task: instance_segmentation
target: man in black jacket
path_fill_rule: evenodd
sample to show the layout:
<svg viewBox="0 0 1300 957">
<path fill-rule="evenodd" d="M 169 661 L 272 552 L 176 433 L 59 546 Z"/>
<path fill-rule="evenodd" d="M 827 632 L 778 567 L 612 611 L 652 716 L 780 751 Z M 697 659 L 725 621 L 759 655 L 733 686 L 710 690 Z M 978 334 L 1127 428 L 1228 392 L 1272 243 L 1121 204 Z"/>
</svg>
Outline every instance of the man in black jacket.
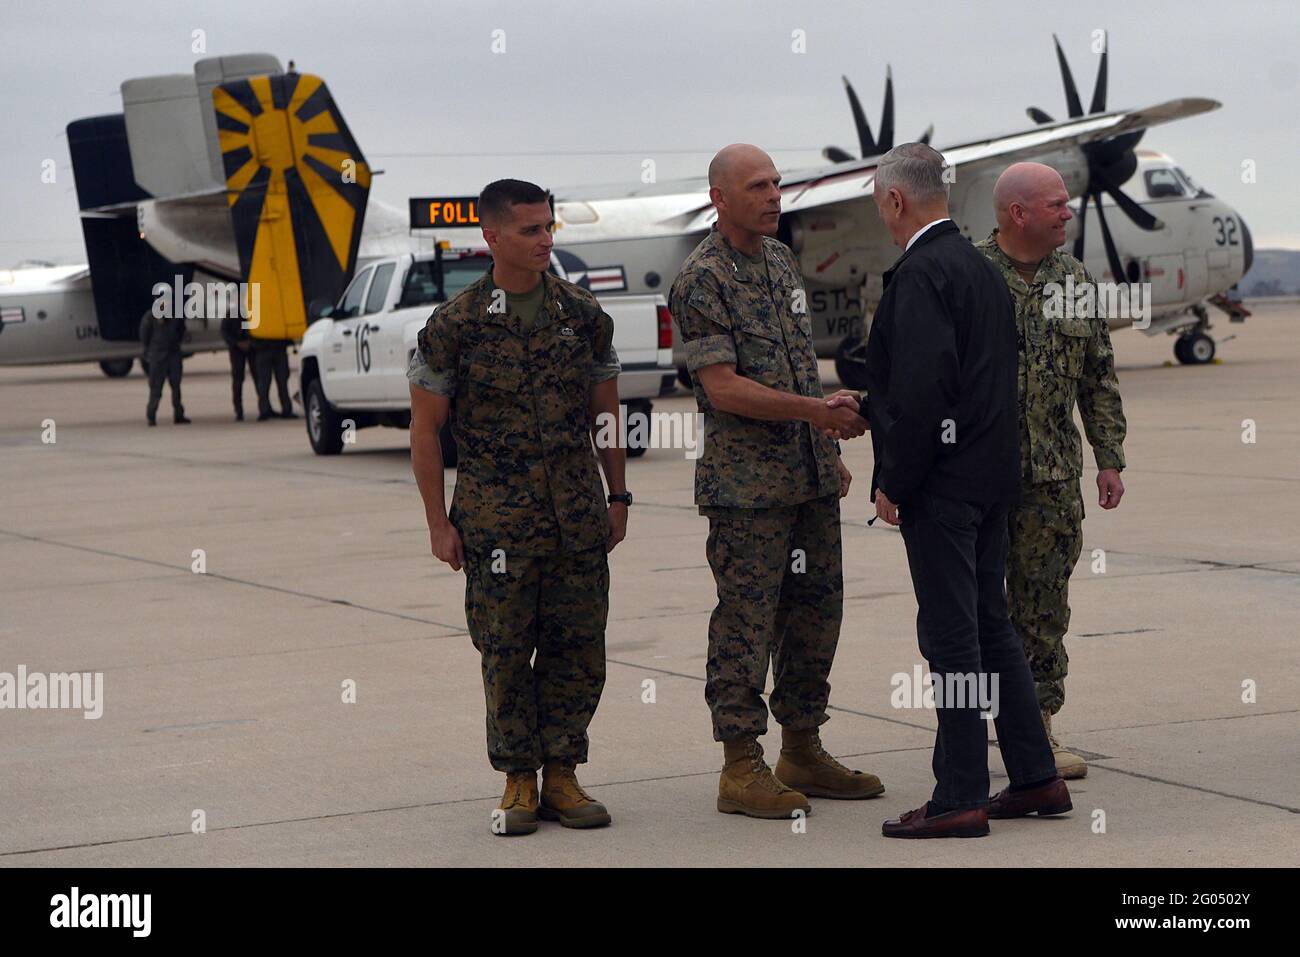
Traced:
<svg viewBox="0 0 1300 957">
<path fill-rule="evenodd" d="M 1008 507 L 1018 495 L 1017 350 L 1013 305 L 1004 281 L 948 217 L 946 166 L 939 152 L 914 142 L 891 149 L 880 161 L 873 188 L 878 213 L 903 254 L 884 276 L 885 290 L 873 319 L 866 355 L 868 407 L 875 461 L 871 492 L 879 517 L 901 529 L 918 604 L 917 635 L 932 676 L 939 725 L 932 763 L 937 782 L 931 801 L 882 826 L 889 837 L 970 837 L 988 834 L 988 818 L 1062 813 L 1072 808 L 1067 789 L 1056 773 L 1023 649 L 1009 621 L 1004 586 Z M 984 710 L 993 716 L 1012 787 L 990 800 Z"/>
</svg>

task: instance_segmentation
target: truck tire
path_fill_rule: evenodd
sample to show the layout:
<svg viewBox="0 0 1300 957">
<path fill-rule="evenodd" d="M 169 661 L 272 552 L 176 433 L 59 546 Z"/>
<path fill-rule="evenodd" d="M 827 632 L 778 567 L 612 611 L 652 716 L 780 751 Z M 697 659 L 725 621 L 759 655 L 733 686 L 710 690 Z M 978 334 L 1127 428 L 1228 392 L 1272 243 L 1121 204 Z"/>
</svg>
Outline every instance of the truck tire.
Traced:
<svg viewBox="0 0 1300 957">
<path fill-rule="evenodd" d="M 343 450 L 342 419 L 338 412 L 327 400 L 319 379 L 314 379 L 307 385 L 305 407 L 306 426 L 310 442 L 314 452 L 319 455 L 337 455 Z"/>
<path fill-rule="evenodd" d="M 643 456 L 648 449 L 648 426 L 643 432 L 647 437 L 646 441 L 633 445 L 631 438 L 633 432 L 631 420 L 634 414 L 642 414 L 648 417 L 652 409 L 652 402 L 641 400 L 635 400 L 627 404 L 627 417 L 629 421 L 628 430 L 629 434 L 627 446 L 625 451 L 628 458 L 635 458 Z"/>
</svg>

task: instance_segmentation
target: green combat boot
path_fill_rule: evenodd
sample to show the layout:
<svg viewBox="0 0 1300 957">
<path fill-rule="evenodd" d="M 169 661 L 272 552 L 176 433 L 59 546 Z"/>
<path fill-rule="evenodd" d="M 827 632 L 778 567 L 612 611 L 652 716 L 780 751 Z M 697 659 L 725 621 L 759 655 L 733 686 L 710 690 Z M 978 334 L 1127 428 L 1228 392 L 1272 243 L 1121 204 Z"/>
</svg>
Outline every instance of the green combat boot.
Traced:
<svg viewBox="0 0 1300 957">
<path fill-rule="evenodd" d="M 777 779 L 764 761 L 762 747 L 754 737 L 748 737 L 724 742 L 724 767 L 720 775 L 717 809 L 722 813 L 742 814 L 752 817 L 770 819 L 789 819 L 796 810 L 809 814 L 812 808 L 804 794 L 790 788 Z"/>
<path fill-rule="evenodd" d="M 604 805 L 591 798 L 577 782 L 574 763 L 548 762 L 543 767 L 541 800 L 538 813 L 545 820 L 559 821 L 563 827 L 584 829 L 605 826 L 611 822 L 611 817 Z"/>
<path fill-rule="evenodd" d="M 537 830 L 539 802 L 536 775 L 534 771 L 508 773 L 505 791 L 499 807 L 493 811 L 491 827 L 493 835 L 505 836 L 531 834 Z"/>
<path fill-rule="evenodd" d="M 1057 771 L 1063 779 L 1077 779 L 1085 777 L 1087 772 L 1087 764 L 1082 757 L 1064 748 L 1053 734 L 1051 713 L 1043 710 L 1042 718 L 1051 748 Z"/>
<path fill-rule="evenodd" d="M 809 796 L 838 799 L 864 799 L 878 796 L 884 792 L 884 786 L 876 775 L 850 769 L 842 765 L 826 752 L 815 729 L 801 731 L 782 728 L 782 747 L 775 774 L 780 782 Z"/>
</svg>

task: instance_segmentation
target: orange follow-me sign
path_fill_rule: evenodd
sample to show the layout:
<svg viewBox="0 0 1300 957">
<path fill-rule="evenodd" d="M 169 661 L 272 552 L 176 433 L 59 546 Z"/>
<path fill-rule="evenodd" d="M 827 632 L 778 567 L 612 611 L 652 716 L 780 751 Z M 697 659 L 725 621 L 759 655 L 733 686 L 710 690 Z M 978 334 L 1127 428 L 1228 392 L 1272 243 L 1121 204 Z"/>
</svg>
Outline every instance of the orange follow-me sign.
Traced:
<svg viewBox="0 0 1300 957">
<path fill-rule="evenodd" d="M 474 226 L 479 225 L 477 210 L 477 197 L 446 197 L 426 198 L 413 198 L 410 202 L 411 228 L 420 228 L 462 226 Z"/>
</svg>

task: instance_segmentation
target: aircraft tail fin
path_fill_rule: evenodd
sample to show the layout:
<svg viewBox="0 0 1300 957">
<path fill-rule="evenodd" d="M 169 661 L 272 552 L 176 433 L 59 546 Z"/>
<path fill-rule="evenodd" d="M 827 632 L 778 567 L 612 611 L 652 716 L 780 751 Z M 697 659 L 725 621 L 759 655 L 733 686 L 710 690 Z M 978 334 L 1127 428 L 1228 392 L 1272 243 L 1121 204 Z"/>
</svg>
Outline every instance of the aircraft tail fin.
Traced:
<svg viewBox="0 0 1300 957">
<path fill-rule="evenodd" d="M 123 113 L 74 120 L 66 127 L 79 206 L 84 211 L 116 206 L 120 212 L 83 215 L 81 220 L 100 336 L 107 341 L 136 341 L 140 319 L 152 305 L 155 282 L 173 283 L 176 275 L 182 276 L 182 283 L 190 281 L 194 268 L 170 262 L 139 237 L 133 205 L 151 197 L 135 182 Z"/>
<path fill-rule="evenodd" d="M 229 207 L 243 282 L 257 285 L 260 309 L 251 332 L 256 338 L 293 339 L 300 337 L 307 326 L 307 308 L 314 299 L 333 301 L 341 294 L 355 266 L 372 174 L 325 83 L 316 75 L 290 72 L 250 77 L 215 86 L 212 95 Z"/>
</svg>

